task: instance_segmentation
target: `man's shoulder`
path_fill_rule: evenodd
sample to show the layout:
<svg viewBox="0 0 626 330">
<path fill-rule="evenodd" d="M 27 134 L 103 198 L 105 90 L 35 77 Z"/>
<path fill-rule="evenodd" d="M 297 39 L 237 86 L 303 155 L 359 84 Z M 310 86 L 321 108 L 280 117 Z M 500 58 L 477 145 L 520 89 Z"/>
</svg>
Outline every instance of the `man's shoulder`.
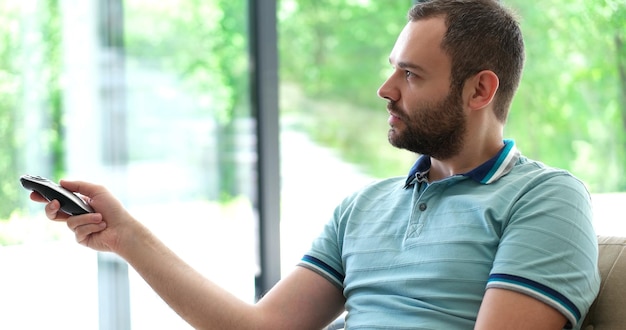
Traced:
<svg viewBox="0 0 626 330">
<path fill-rule="evenodd" d="M 550 193 L 556 192 L 563 194 L 574 193 L 586 198 L 589 194 L 588 190 L 584 182 L 567 170 L 560 168 L 547 165 L 544 163 L 521 156 L 509 174 L 500 179 L 502 184 L 524 187 L 524 190 L 532 190 L 536 192 L 540 190 Z"/>
<path fill-rule="evenodd" d="M 540 161 L 531 159 L 523 156 L 518 159 L 511 173 L 515 176 L 527 177 L 535 177 L 539 179 L 558 178 L 574 183 L 581 183 L 583 182 L 568 170 L 548 165 Z"/>
</svg>

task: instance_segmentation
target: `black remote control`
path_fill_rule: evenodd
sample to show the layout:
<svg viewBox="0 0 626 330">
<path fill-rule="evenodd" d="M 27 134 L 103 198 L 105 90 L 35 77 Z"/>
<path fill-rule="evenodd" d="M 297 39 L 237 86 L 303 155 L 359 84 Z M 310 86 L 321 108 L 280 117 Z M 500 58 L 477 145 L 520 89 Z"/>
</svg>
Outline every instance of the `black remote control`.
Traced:
<svg viewBox="0 0 626 330">
<path fill-rule="evenodd" d="M 35 191 L 44 197 L 49 201 L 58 200 L 61 206 L 61 210 L 66 213 L 72 215 L 76 215 L 95 212 L 94 210 L 79 197 L 75 194 L 48 179 L 39 176 L 23 175 L 19 179 L 23 187 L 29 190 Z"/>
</svg>

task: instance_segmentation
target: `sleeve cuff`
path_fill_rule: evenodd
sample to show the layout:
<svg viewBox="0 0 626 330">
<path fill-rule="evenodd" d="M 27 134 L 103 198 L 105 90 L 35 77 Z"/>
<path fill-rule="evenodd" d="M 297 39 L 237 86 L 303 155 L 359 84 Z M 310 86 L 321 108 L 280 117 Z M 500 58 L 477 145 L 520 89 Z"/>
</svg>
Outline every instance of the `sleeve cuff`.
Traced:
<svg viewBox="0 0 626 330">
<path fill-rule="evenodd" d="M 542 284 L 522 277 L 505 274 L 490 274 L 486 288 L 500 288 L 515 291 L 532 297 L 539 300 L 556 309 L 564 315 L 568 321 L 565 329 L 570 329 L 576 326 L 580 321 L 581 317 L 581 313 L 571 300 L 561 294 L 553 289 Z"/>
</svg>

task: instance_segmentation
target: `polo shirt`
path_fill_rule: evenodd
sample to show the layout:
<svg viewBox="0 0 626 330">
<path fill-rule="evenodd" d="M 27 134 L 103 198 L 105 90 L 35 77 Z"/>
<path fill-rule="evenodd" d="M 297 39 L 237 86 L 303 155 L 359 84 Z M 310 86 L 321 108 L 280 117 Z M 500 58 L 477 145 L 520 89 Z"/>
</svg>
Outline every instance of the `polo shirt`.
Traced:
<svg viewBox="0 0 626 330">
<path fill-rule="evenodd" d="M 413 166 L 408 176 L 381 180 L 367 186 L 348 197 L 337 206 L 332 217 L 299 264 L 316 272 L 341 289 L 346 299 L 346 324 L 349 329 L 473 329 L 486 288 L 503 288 L 529 295 L 557 309 L 568 318 L 566 328 L 577 329 L 598 292 L 600 280 L 597 265 L 597 241 L 592 224 L 590 196 L 584 185 L 567 171 L 551 168 L 522 156 L 512 140 L 505 140 L 503 149 L 491 159 L 469 172 L 429 183 L 426 178 L 430 167 L 430 158 L 422 155 Z"/>
</svg>

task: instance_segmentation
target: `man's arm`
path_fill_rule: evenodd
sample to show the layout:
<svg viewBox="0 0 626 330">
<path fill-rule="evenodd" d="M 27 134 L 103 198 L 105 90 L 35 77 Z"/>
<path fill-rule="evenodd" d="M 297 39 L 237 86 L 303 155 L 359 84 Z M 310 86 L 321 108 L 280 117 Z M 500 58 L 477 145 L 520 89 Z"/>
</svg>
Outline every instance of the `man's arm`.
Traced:
<svg viewBox="0 0 626 330">
<path fill-rule="evenodd" d="M 134 248 L 124 256 L 153 289 L 181 316 L 194 327 L 200 329 L 320 329 L 337 317 L 343 308 L 344 300 L 341 291 L 324 278 L 314 272 L 299 266 L 288 276 L 282 280 L 255 305 L 245 303 L 205 278 L 181 260 L 159 241 L 154 238 L 138 239 Z"/>
<path fill-rule="evenodd" d="M 538 300 L 527 295 L 510 290 L 497 288 L 488 288 L 486 292 L 478 314 L 475 329 L 479 330 L 494 329 L 508 329 L 515 330 L 530 329 L 534 330 L 563 329 L 566 322 L 566 317 L 557 310 Z"/>
<path fill-rule="evenodd" d="M 95 213 L 87 214 L 71 217 L 59 210 L 59 203 L 55 201 L 48 203 L 45 208 L 47 217 L 53 220 L 64 221 L 74 233 L 78 242 L 99 251 L 110 251 L 116 253 L 126 260 L 167 303 L 192 326 L 199 329 L 319 329 L 330 322 L 342 312 L 344 300 L 341 291 L 321 276 L 309 270 L 299 267 L 290 275 L 281 281 L 262 299 L 256 305 L 247 304 L 207 279 L 188 265 L 166 246 L 144 226 L 130 215 L 123 207 L 104 187 L 82 182 L 61 181 L 63 187 L 86 196 Z M 42 202 L 46 201 L 36 193 L 32 193 L 31 199 Z"/>
</svg>

